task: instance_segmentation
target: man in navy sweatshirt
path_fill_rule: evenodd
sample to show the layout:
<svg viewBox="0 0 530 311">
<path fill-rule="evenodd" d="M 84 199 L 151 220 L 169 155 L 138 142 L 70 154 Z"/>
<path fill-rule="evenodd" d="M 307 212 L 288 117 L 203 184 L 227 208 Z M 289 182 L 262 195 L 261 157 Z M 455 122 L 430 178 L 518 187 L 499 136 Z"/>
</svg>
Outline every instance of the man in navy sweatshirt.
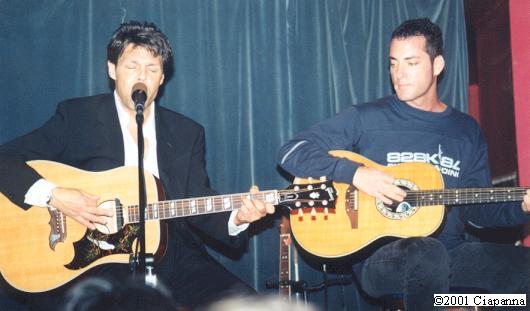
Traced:
<svg viewBox="0 0 530 311">
<path fill-rule="evenodd" d="M 426 18 L 406 21 L 393 31 L 389 53 L 389 68 L 395 94 L 372 102 L 353 106 L 331 118 L 313 126 L 282 146 L 279 156 L 280 166 L 293 175 L 303 177 L 325 176 L 338 182 L 350 184 L 386 204 L 404 201 L 406 192 L 396 185 L 394 177 L 384 172 L 344 158 L 333 157 L 327 153 L 332 150 L 353 150 L 381 165 L 394 165 L 405 162 L 420 161 L 435 165 L 442 175 L 445 188 L 491 187 L 486 143 L 478 125 L 471 117 L 456 110 L 441 101 L 437 93 L 437 80 L 444 67 L 442 34 L 438 26 Z M 511 245 L 465 241 L 467 227 L 500 227 L 524 224 L 530 220 L 530 191 L 527 191 L 522 202 L 497 204 L 469 205 L 449 208 L 441 228 L 433 236 L 406 238 L 388 243 L 372 252 L 367 259 L 355 265 L 355 271 L 364 291 L 375 297 L 398 293 L 403 294 L 406 310 L 424 310 L 433 309 L 433 293 L 448 293 L 451 287 L 479 288 L 494 293 L 528 293 L 530 288 L 530 249 Z"/>
</svg>

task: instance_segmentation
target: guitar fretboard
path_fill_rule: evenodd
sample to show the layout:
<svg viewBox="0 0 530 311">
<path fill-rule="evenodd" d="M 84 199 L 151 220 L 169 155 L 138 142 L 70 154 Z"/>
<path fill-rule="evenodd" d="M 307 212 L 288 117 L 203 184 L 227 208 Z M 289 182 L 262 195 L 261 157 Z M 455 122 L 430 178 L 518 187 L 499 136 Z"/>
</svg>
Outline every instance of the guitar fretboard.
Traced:
<svg viewBox="0 0 530 311">
<path fill-rule="evenodd" d="M 432 190 L 408 191 L 407 190 L 406 201 L 415 206 L 446 205 L 471 204 L 507 202 L 522 201 L 528 187 L 513 187 L 511 188 L 476 188 L 454 189 Z"/>
<path fill-rule="evenodd" d="M 243 205 L 243 199 L 254 199 L 266 201 L 274 205 L 278 204 L 278 190 L 272 190 L 270 191 L 265 191 L 254 194 L 246 193 L 205 197 L 163 201 L 151 204 L 147 204 L 145 211 L 145 220 L 167 219 L 190 216 L 230 211 L 238 209 Z M 124 221 L 127 223 L 139 223 L 139 205 L 126 206 L 128 218 Z"/>
<path fill-rule="evenodd" d="M 289 233 L 285 233 L 280 235 L 280 249 L 279 272 L 279 293 L 280 297 L 289 300 L 290 298 L 291 288 L 289 284 L 290 278 L 290 238 L 291 238 Z"/>
</svg>

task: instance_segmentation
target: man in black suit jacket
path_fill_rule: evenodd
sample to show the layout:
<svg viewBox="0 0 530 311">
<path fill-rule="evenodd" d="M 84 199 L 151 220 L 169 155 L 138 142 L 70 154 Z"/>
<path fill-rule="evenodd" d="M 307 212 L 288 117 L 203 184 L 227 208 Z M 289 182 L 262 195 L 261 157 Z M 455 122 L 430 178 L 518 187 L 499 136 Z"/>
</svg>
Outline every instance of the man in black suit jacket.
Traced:
<svg viewBox="0 0 530 311">
<path fill-rule="evenodd" d="M 35 171 L 24 163 L 29 160 L 39 159 L 56 161 L 85 170 L 102 171 L 125 165 L 137 165 L 135 108 L 131 98 L 132 87 L 139 83 L 145 88 L 147 96 L 144 114 L 145 168 L 162 181 L 167 199 L 214 195 L 214 191 L 209 188 L 204 155 L 204 130 L 199 124 L 184 116 L 153 104 L 171 61 L 172 51 L 167 38 L 153 24 L 130 22 L 121 25 L 114 33 L 108 45 L 108 73 L 115 83 L 115 93 L 68 100 L 60 103 L 54 116 L 41 127 L 0 147 L 0 191 L 21 208 L 55 208 L 89 228 L 94 229 L 96 224 L 104 224 L 113 213 L 98 207 L 98 196 L 79 189 L 64 188 L 46 181 Z M 249 293 L 253 290 L 231 274 L 209 256 L 196 232 L 199 231 L 230 246 L 237 247 L 246 241 L 246 229 L 248 224 L 274 212 L 272 204 L 257 200 L 244 200 L 243 205 L 240 209 L 231 213 L 220 213 L 179 219 L 168 222 L 168 243 L 166 252 L 156 270 L 163 283 L 170 288 L 178 303 L 193 307 L 230 294 Z M 97 269 L 97 273 L 122 278 L 130 273 L 125 265 L 109 264 Z"/>
</svg>

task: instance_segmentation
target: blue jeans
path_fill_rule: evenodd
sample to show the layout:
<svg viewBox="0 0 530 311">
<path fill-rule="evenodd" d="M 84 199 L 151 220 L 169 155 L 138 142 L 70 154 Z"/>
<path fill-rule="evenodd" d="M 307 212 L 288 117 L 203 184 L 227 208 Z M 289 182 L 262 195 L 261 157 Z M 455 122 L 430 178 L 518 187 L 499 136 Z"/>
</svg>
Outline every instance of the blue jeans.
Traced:
<svg viewBox="0 0 530 311">
<path fill-rule="evenodd" d="M 410 238 L 398 240 L 381 247 L 364 262 L 357 276 L 364 291 L 375 298 L 390 294 L 402 294 L 406 310 L 433 310 L 433 293 L 449 293 L 450 287 L 471 288 L 483 289 L 491 293 L 526 293 L 528 302 L 530 283 L 530 248 L 518 247 L 512 245 L 475 242 L 466 242 L 453 249 L 448 251 L 441 242 L 433 238 Z"/>
</svg>

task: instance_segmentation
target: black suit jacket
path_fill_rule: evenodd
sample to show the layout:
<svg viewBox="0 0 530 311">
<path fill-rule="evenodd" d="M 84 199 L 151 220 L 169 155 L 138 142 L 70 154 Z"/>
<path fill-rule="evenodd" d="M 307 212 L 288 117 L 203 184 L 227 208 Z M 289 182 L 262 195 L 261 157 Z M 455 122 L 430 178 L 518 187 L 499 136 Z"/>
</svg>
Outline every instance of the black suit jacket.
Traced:
<svg viewBox="0 0 530 311">
<path fill-rule="evenodd" d="M 41 177 L 24 162 L 36 159 L 50 160 L 67 164 L 84 170 L 101 171 L 124 165 L 123 138 L 112 93 L 94 96 L 67 100 L 60 103 L 54 116 L 41 127 L 0 147 L 0 191 L 15 203 L 23 208 L 31 207 L 24 204 L 24 195 L 32 184 Z M 204 156 L 204 130 L 200 125 L 185 116 L 157 106 L 156 111 L 156 127 L 159 174 L 164 187 L 167 199 L 173 199 L 216 194 L 209 188 Z M 229 236 L 227 227 L 229 212 L 184 218 L 169 221 L 169 236 L 168 247 L 161 265 L 163 272 L 173 275 L 191 267 L 190 262 L 194 262 L 193 267 L 201 267 L 197 263 L 210 260 L 205 249 L 196 232 L 200 231 L 227 245 L 237 247 L 247 240 L 247 234 L 243 233 L 236 237 Z"/>
</svg>

